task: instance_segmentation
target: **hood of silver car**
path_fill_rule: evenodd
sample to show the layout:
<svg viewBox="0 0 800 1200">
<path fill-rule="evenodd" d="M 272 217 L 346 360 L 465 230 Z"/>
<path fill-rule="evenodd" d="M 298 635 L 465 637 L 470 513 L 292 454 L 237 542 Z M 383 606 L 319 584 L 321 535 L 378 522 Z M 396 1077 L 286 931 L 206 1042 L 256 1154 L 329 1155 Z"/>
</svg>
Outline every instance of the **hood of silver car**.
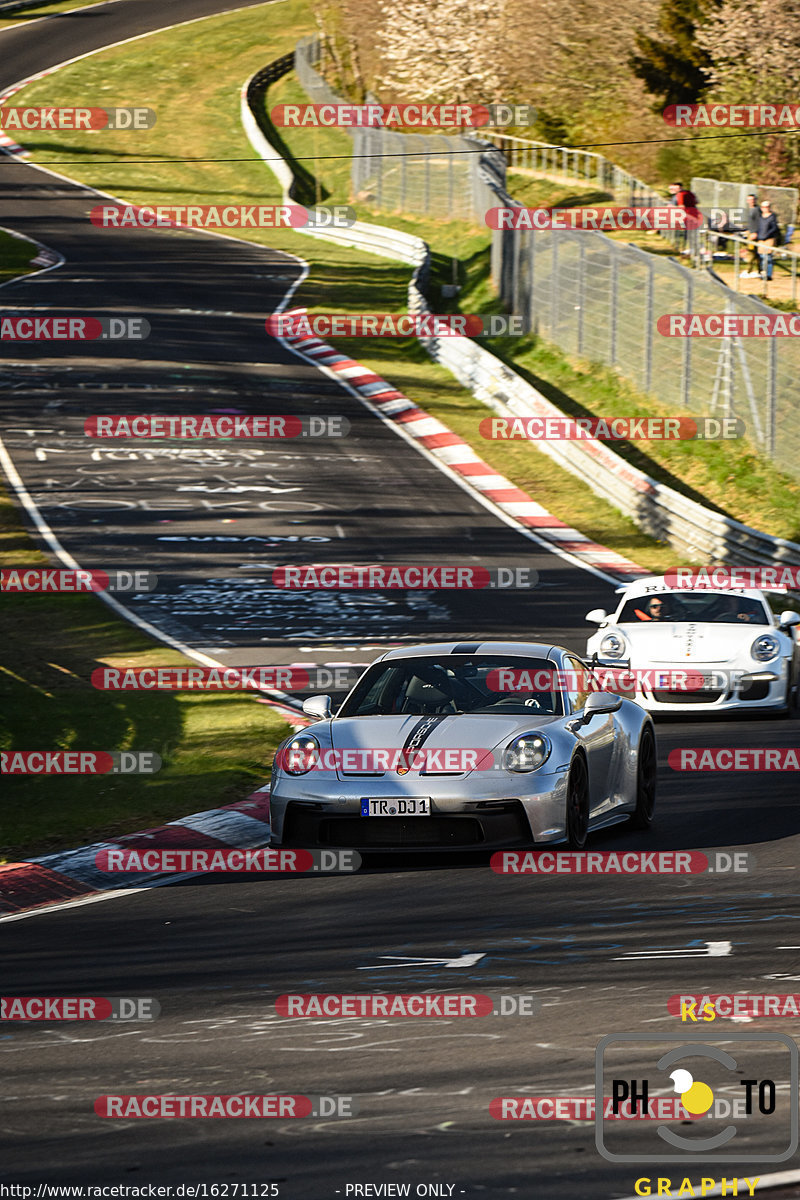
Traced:
<svg viewBox="0 0 800 1200">
<path fill-rule="evenodd" d="M 337 770 L 338 778 L 376 777 L 396 773 L 398 764 L 403 767 L 407 764 L 400 752 L 410 755 L 421 750 L 425 761 L 421 768 L 413 766 L 400 772 L 405 775 L 422 774 L 468 775 L 469 758 L 463 754 L 447 756 L 435 752 L 480 750 L 488 752 L 504 747 L 516 733 L 541 728 L 564 718 L 533 713 L 529 716 L 497 714 L 455 714 L 443 716 L 396 715 L 334 719 L 330 723 L 332 746 L 342 757 L 342 765 Z M 380 770 L 382 763 L 380 751 L 388 752 L 388 770 Z M 358 751 L 370 752 L 359 756 Z"/>
</svg>

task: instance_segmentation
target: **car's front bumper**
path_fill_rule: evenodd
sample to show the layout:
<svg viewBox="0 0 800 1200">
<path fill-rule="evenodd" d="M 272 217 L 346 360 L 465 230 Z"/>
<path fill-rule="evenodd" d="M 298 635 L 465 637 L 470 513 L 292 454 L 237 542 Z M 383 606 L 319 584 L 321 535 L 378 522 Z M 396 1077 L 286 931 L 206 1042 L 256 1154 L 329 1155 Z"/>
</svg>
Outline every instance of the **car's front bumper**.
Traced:
<svg viewBox="0 0 800 1200">
<path fill-rule="evenodd" d="M 347 780 L 278 776 L 270 796 L 272 844 L 310 847 L 333 846 L 361 849 L 502 849 L 558 841 L 565 836 L 566 769 L 548 775 L 499 773 L 489 781 L 485 774 L 456 779 L 416 775 Z M 431 798 L 431 815 L 418 817 L 362 817 L 361 799 L 368 798 Z"/>
<path fill-rule="evenodd" d="M 783 661 L 760 668 L 746 670 L 718 664 L 690 663 L 660 664 L 656 667 L 633 665 L 631 669 L 654 677 L 654 684 L 637 686 L 635 692 L 623 690 L 619 693 L 634 700 L 651 713 L 716 713 L 734 711 L 783 711 L 786 707 L 787 685 L 789 664 Z M 713 677 L 713 685 L 708 688 L 672 691 L 654 686 L 658 675 L 681 672 L 699 673 Z M 620 665 L 601 661 L 598 667 L 611 667 Z"/>
</svg>

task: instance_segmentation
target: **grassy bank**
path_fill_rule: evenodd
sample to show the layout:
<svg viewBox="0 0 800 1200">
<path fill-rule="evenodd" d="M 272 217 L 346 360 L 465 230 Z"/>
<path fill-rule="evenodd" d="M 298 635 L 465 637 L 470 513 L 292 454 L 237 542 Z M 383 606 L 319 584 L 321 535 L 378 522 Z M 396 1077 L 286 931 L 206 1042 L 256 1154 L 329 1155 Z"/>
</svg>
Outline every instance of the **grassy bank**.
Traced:
<svg viewBox="0 0 800 1200">
<path fill-rule="evenodd" d="M 0 228 L 0 285 L 18 276 L 26 274 L 36 269 L 30 262 L 38 253 L 38 247 L 22 238 L 15 237 Z M 8 292 L 2 303 L 8 303 Z"/>
<path fill-rule="evenodd" d="M 0 824 L 0 863 L 133 832 L 194 812 L 243 799 L 267 779 L 274 749 L 289 727 L 273 710 L 246 695 L 205 693 L 105 692 L 94 689 L 89 682 L 92 671 L 101 666 L 126 667 L 186 666 L 189 659 L 144 637 L 93 595 L 3 595 L 0 599 L 3 633 L 0 649 L 0 750 L 136 750 L 157 752 L 164 762 L 160 772 L 152 776 L 4 776 Z M 44 566 L 50 561 L 33 546 L 8 495 L 0 490 L 0 559 L 5 567 Z"/>
</svg>

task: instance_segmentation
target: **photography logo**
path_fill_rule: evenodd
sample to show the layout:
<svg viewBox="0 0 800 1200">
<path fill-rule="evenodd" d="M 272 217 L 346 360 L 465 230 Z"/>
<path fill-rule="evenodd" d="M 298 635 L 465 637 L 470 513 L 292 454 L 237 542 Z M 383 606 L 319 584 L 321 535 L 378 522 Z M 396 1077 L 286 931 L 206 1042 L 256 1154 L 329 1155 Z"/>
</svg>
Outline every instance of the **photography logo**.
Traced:
<svg viewBox="0 0 800 1200">
<path fill-rule="evenodd" d="M 798 1046 L 792 1038 L 782 1034 L 730 1032 L 711 1039 L 705 1032 L 678 1033 L 621 1033 L 605 1036 L 596 1047 L 595 1138 L 598 1151 L 607 1161 L 634 1163 L 672 1162 L 689 1163 L 724 1162 L 728 1164 L 782 1162 L 792 1157 L 798 1149 Z M 678 1095 L 685 1115 L 680 1119 L 659 1120 L 664 1095 Z"/>
</svg>

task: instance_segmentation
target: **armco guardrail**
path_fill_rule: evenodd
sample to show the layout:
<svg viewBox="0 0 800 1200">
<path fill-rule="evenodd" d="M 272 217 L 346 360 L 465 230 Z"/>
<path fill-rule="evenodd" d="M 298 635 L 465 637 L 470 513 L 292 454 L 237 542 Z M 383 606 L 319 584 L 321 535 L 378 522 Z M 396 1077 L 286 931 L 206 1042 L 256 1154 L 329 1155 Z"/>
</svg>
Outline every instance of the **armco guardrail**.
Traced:
<svg viewBox="0 0 800 1200">
<path fill-rule="evenodd" d="M 566 470 L 587 482 L 594 492 L 634 520 L 649 535 L 668 542 L 676 550 L 690 559 L 703 562 L 748 565 L 800 565 L 800 544 L 774 538 L 712 510 L 684 496 L 627 463 L 603 441 L 583 440 L 539 442 L 538 447 Z M 456 336 L 439 339 L 420 339 L 431 358 L 443 365 L 483 403 L 502 416 L 562 417 L 564 413 L 490 352 L 468 338 Z M 346 229 L 304 230 L 308 235 L 354 247 L 416 266 L 409 285 L 408 309 L 412 312 L 430 312 L 425 292 L 430 266 L 430 250 L 422 239 L 390 228 L 358 222 Z M 253 148 L 272 168 L 277 155 L 249 109 L 243 124 Z M 286 195 L 291 191 L 293 176 L 287 164 L 282 164 L 288 180 Z M 250 92 L 251 79 L 242 89 L 243 103 Z"/>
<path fill-rule="evenodd" d="M 268 64 L 253 75 L 241 89 L 240 102 L 241 121 L 249 140 L 278 180 L 282 189 L 284 203 L 293 198 L 291 194 L 294 186 L 294 173 L 268 141 L 260 101 L 270 83 L 275 82 L 293 69 L 295 55 L 291 52 Z"/>
</svg>

